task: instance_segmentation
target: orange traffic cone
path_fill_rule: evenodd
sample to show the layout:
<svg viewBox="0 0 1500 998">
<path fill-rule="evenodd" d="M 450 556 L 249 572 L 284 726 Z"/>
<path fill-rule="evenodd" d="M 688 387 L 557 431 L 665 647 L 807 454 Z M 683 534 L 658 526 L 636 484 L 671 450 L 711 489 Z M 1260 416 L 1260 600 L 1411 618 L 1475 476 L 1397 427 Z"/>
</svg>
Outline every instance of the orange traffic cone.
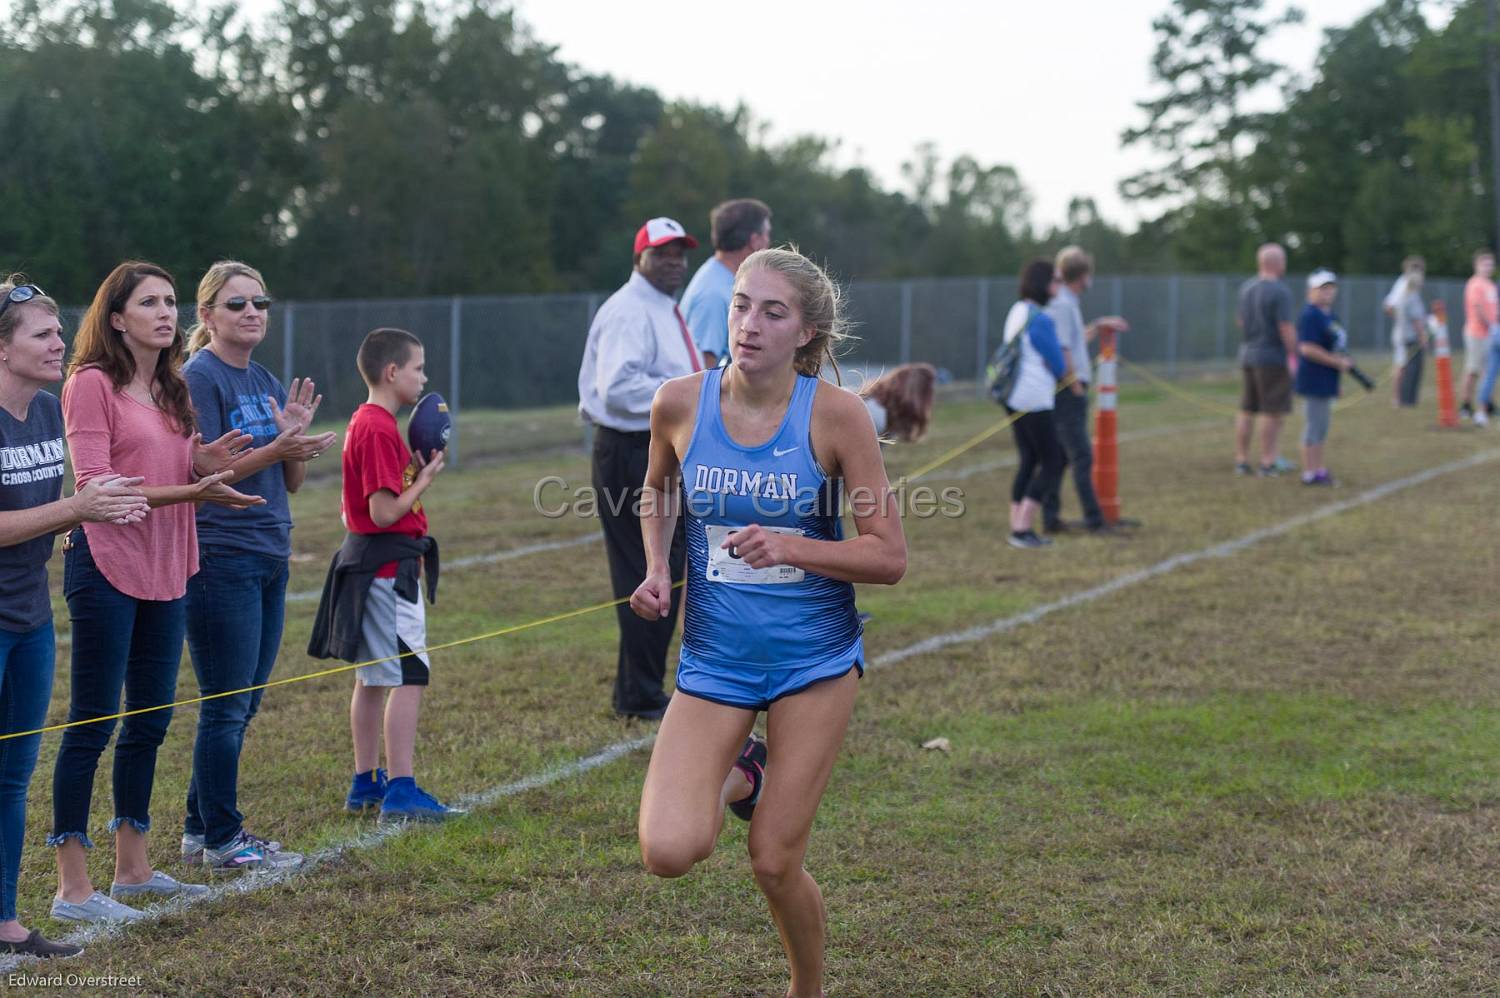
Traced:
<svg viewBox="0 0 1500 998">
<path fill-rule="evenodd" d="M 1115 342 L 1117 333 L 1113 328 L 1105 327 L 1099 330 L 1100 350 L 1095 369 L 1098 405 L 1094 443 L 1094 459 L 1092 478 L 1105 523 L 1116 526 L 1120 519 L 1121 506 L 1118 491 L 1118 442 L 1117 411 L 1118 398 L 1116 353 Z"/>
<path fill-rule="evenodd" d="M 1431 303 L 1431 311 L 1428 322 L 1429 333 L 1433 339 L 1440 425 L 1451 428 L 1459 426 L 1452 375 L 1452 364 L 1445 302 L 1436 300 Z"/>
</svg>

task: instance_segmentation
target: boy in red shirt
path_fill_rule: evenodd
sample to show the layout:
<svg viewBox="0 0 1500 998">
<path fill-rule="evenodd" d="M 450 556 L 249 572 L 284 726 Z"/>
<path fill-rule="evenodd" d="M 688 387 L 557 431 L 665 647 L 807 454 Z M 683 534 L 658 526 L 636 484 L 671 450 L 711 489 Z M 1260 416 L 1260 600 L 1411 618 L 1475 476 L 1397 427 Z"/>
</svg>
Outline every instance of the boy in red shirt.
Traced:
<svg viewBox="0 0 1500 998">
<path fill-rule="evenodd" d="M 368 400 L 354 412 L 346 432 L 342 460 L 342 519 L 349 533 L 329 570 L 310 653 L 378 663 L 357 669 L 350 714 L 356 769 L 345 806 L 356 813 L 379 806 L 381 821 L 442 820 L 458 813 L 416 786 L 413 759 L 420 702 L 430 674 L 420 576 L 424 565 L 429 600 L 436 594 L 437 544 L 427 536 L 427 518 L 419 499 L 445 465 L 441 450 L 426 459 L 410 451 L 398 428 L 395 413 L 417 401 L 426 382 L 423 345 L 416 336 L 403 330 L 382 328 L 367 334 L 358 351 L 358 367 L 369 389 Z M 378 768 L 383 732 L 388 771 Z"/>
</svg>

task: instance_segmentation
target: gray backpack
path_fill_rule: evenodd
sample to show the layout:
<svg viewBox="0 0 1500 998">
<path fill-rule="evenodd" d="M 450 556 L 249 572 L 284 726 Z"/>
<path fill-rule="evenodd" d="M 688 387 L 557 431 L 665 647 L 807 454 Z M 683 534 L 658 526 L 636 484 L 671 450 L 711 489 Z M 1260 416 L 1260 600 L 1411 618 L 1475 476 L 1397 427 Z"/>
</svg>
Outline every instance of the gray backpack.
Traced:
<svg viewBox="0 0 1500 998">
<path fill-rule="evenodd" d="M 1016 336 L 1002 343 L 995 352 L 986 370 L 990 396 L 998 404 L 1004 407 L 1018 380 L 1022 356 L 1022 341 L 1039 310 L 1028 303 L 1028 312 L 1026 322 Z"/>
</svg>

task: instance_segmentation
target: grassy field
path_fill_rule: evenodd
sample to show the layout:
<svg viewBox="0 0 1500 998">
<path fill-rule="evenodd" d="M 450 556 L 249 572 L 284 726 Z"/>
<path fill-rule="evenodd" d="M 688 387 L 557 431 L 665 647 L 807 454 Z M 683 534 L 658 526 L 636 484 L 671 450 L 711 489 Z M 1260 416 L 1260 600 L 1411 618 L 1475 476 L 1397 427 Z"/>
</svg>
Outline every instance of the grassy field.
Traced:
<svg viewBox="0 0 1500 998">
<path fill-rule="evenodd" d="M 861 589 L 873 659 L 807 860 L 828 898 L 830 995 L 1163 994 L 1493 994 L 1500 971 L 1500 706 L 1496 462 L 1478 463 L 984 637 L 925 654 L 892 654 L 923 639 L 1011 617 L 1172 558 L 1282 524 L 1384 484 L 1500 447 L 1481 431 L 1436 431 L 1432 411 L 1393 412 L 1380 396 L 1336 414 L 1329 454 L 1340 489 L 1233 477 L 1224 422 L 1183 399 L 1141 386 L 1123 391 L 1122 497 L 1143 528 L 1125 538 L 1066 537 L 1046 552 L 1018 552 L 1005 546 L 1008 433 L 936 470 L 927 481 L 964 490 L 965 515 L 907 520 L 911 568 L 899 587 Z M 717 854 L 686 879 L 662 883 L 641 871 L 634 833 L 644 749 L 584 772 L 501 795 L 463 820 L 341 850 L 302 877 L 178 912 L 94 943 L 66 973 L 139 975 L 147 992 L 173 994 L 776 995 L 784 993 L 783 956 L 744 857 L 745 827 L 731 820 Z M 445 652 L 437 658 L 418 751 L 419 780 L 445 798 L 503 787 L 652 731 L 611 716 L 614 622 L 607 612 Z M 447 561 L 591 535 L 593 521 L 543 518 L 532 510 L 533 485 L 545 474 L 586 485 L 589 465 L 568 411 L 465 416 L 462 468 L 437 482 L 426 503 Z M 274 689 L 247 737 L 240 799 L 251 829 L 309 853 L 355 842 L 373 826 L 341 813 L 350 764 L 345 676 Z M 428 622 L 434 644 L 610 598 L 602 546 L 583 544 L 447 570 Z M 292 592 L 315 590 L 337 538 L 337 481 L 322 470 L 296 498 Z M 176 716 L 158 766 L 152 855 L 173 870 L 196 710 Z M 57 735 L 46 736 L 32 794 L 20 913 L 41 926 L 55 881 L 45 848 Z M 887 451 L 893 476 L 925 463 L 999 418 L 995 407 L 956 396 L 944 401 L 928 443 Z M 318 669 L 303 653 L 314 604 L 293 602 L 278 677 Z M 96 884 L 110 882 L 108 776 L 95 787 Z M 1234 385 L 1198 381 L 1185 386 L 1211 406 L 1233 406 Z M 69 686 L 64 652 L 51 716 L 64 717 Z M 952 752 L 923 751 L 921 742 L 941 735 Z M 185 663 L 178 692 L 195 690 Z"/>
</svg>

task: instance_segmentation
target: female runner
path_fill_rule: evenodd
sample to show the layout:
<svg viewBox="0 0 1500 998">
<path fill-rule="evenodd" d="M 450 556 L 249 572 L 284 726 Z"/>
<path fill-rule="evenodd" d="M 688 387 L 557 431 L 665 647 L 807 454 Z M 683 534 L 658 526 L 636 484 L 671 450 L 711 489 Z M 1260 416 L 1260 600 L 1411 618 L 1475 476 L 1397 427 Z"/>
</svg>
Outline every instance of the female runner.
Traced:
<svg viewBox="0 0 1500 998">
<path fill-rule="evenodd" d="M 713 850 L 726 806 L 750 822 L 749 849 L 753 873 L 770 906 L 790 967 L 790 996 L 819 996 L 824 967 L 825 912 L 819 887 L 802 866 L 812 824 L 850 716 L 865 657 L 852 583 L 897 583 L 906 568 L 906 543 L 871 419 L 860 397 L 817 378 L 823 360 L 843 336 L 838 289 L 820 268 L 795 251 L 768 248 L 751 255 L 739 269 L 730 306 L 730 366 L 668 381 L 658 392 L 652 410 L 650 455 L 641 513 L 648 563 L 646 577 L 631 599 L 635 613 L 657 619 L 671 608 L 668 550 L 681 501 L 687 521 L 688 562 L 684 633 L 676 688 L 657 737 L 643 792 L 638 831 L 646 867 L 659 877 L 681 876 Z M 858 534 L 844 540 L 840 522 L 841 488 L 847 491 Z M 765 741 L 750 733 L 760 711 L 768 715 Z"/>
</svg>

